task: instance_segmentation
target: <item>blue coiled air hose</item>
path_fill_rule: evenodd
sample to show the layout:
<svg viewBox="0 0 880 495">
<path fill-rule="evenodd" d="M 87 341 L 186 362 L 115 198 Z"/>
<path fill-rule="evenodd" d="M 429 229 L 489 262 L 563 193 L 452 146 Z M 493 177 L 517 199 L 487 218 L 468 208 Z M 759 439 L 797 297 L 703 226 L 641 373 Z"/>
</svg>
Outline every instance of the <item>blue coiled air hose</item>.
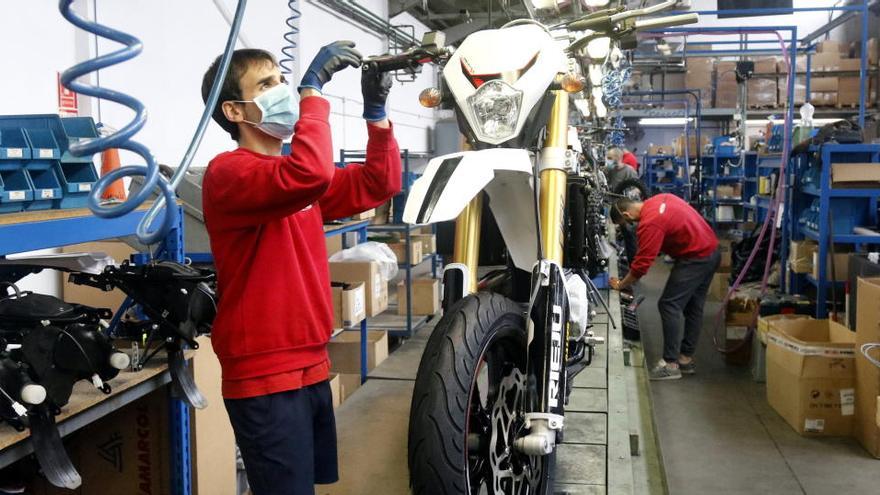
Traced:
<svg viewBox="0 0 880 495">
<path fill-rule="evenodd" d="M 64 86 L 81 94 L 122 104 L 135 112 L 134 119 L 117 131 L 107 136 L 71 145 L 69 151 L 75 156 L 91 155 L 112 148 L 129 150 L 141 156 L 147 165 L 127 165 L 104 175 L 97 181 L 88 198 L 88 206 L 95 215 L 102 218 L 115 218 L 128 214 L 145 202 L 156 187 L 160 187 L 161 195 L 138 225 L 136 235 L 141 242 L 148 245 L 160 242 L 177 222 L 178 208 L 165 208 L 162 224 L 155 231 L 148 231 L 154 220 L 165 204 L 173 204 L 176 199 L 175 190 L 189 167 L 201 141 L 223 85 L 239 31 L 247 0 L 239 0 L 218 73 L 210 92 L 203 114 L 191 143 L 179 167 L 169 182 L 160 176 L 158 165 L 147 147 L 131 139 L 146 123 L 146 110 L 143 104 L 134 97 L 115 90 L 95 86 L 75 81 L 79 77 L 132 59 L 142 51 L 142 43 L 135 37 L 83 18 L 76 14 L 71 7 L 74 0 L 59 0 L 59 9 L 63 17 L 76 26 L 90 33 L 126 45 L 120 49 L 77 64 L 62 73 L 61 81 Z M 101 206 L 101 197 L 104 190 L 115 181 L 130 176 L 144 176 L 144 185 L 123 203 L 111 206 Z"/>
<path fill-rule="evenodd" d="M 299 34 L 299 29 L 296 23 L 301 16 L 301 12 L 295 6 L 297 0 L 289 0 L 288 4 L 291 14 L 285 21 L 288 27 L 288 31 L 282 36 L 287 43 L 281 50 L 284 57 L 279 60 L 279 64 L 282 74 L 287 75 L 293 74 L 294 69 L 292 65 L 295 61 L 295 50 L 297 46 L 295 37 Z"/>
</svg>

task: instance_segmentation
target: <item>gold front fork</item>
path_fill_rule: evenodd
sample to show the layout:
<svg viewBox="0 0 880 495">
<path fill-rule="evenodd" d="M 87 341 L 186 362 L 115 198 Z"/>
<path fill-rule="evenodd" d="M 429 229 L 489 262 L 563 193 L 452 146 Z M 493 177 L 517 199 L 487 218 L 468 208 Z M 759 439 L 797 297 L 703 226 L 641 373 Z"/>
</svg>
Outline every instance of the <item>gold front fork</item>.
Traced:
<svg viewBox="0 0 880 495">
<path fill-rule="evenodd" d="M 568 145 L 568 107 L 569 97 L 566 91 L 554 91 L 555 98 L 547 128 L 547 133 L 541 157 L 539 209 L 544 259 L 563 265 L 563 246 L 564 212 L 567 190 L 567 173 L 565 169 L 565 155 Z"/>
<path fill-rule="evenodd" d="M 477 271 L 479 256 L 481 218 L 482 212 L 483 192 L 474 197 L 456 219 L 453 261 L 467 266 L 469 275 L 468 286 L 468 293 L 475 293 L 477 289 Z"/>
</svg>

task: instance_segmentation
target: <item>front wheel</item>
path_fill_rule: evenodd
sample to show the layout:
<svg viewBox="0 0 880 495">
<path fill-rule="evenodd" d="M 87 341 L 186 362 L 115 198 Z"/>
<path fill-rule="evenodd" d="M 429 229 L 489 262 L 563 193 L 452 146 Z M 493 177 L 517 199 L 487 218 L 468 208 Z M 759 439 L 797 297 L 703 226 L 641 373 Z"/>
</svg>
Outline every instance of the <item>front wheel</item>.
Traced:
<svg viewBox="0 0 880 495">
<path fill-rule="evenodd" d="M 420 364 L 414 388 L 409 427 L 409 462 L 412 490 L 415 495 L 544 495 L 552 492 L 554 454 L 542 457 L 527 456 L 515 451 L 513 441 L 524 429 L 521 412 L 529 409 L 527 389 L 529 382 L 526 366 L 526 335 L 523 311 L 518 304 L 498 294 L 482 293 L 465 297 L 444 314 L 428 342 Z"/>
</svg>

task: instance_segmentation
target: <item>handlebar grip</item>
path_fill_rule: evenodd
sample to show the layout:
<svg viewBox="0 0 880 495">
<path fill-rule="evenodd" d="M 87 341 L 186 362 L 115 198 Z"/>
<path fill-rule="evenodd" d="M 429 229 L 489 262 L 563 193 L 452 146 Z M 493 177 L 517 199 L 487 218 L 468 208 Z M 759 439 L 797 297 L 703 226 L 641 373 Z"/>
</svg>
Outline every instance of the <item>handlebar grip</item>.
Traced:
<svg viewBox="0 0 880 495">
<path fill-rule="evenodd" d="M 409 57 L 381 57 L 370 60 L 365 60 L 362 66 L 362 70 L 367 71 L 390 72 L 400 70 L 411 69 L 418 64 L 410 59 Z"/>
<path fill-rule="evenodd" d="M 606 32 L 610 32 L 613 28 L 613 23 L 609 16 L 600 16 L 602 17 L 591 18 L 573 22 L 567 26 L 570 31 L 581 31 L 588 30 Z"/>
<path fill-rule="evenodd" d="M 637 21 L 635 23 L 635 29 L 637 30 L 661 28 L 678 26 L 687 24 L 691 24 L 699 22 L 699 15 L 695 13 L 691 13 L 689 14 L 684 14 Z"/>
</svg>

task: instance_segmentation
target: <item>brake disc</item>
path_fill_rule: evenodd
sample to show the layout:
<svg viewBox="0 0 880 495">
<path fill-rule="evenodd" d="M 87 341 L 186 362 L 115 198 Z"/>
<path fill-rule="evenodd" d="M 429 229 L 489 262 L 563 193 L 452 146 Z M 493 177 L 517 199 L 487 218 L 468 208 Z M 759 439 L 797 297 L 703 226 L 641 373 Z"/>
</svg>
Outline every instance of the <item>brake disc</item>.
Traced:
<svg viewBox="0 0 880 495">
<path fill-rule="evenodd" d="M 533 492 L 540 478 L 541 460 L 533 457 L 526 457 L 527 462 L 518 465 L 515 457 L 520 455 L 514 451 L 513 441 L 519 428 L 518 412 L 524 409 L 526 397 L 526 376 L 515 366 L 501 381 L 491 415 L 492 425 L 489 458 L 493 473 L 493 494 L 527 495 Z"/>
</svg>

